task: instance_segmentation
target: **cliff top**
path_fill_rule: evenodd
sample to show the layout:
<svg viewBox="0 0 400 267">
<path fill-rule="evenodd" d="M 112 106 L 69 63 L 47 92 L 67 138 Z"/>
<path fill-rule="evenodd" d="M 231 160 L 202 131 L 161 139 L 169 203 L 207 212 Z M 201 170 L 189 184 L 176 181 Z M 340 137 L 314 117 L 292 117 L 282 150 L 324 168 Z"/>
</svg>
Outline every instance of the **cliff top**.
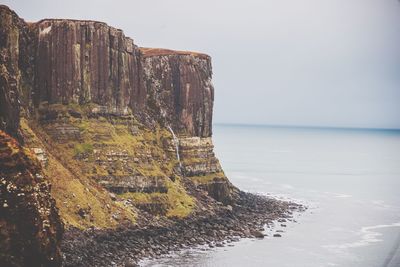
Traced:
<svg viewBox="0 0 400 267">
<path fill-rule="evenodd" d="M 140 51 L 141 51 L 144 57 L 159 56 L 178 55 L 188 55 L 192 56 L 206 59 L 210 59 L 210 56 L 206 54 L 198 52 L 192 51 L 184 51 L 174 50 L 159 48 L 148 48 L 140 47 Z"/>
<path fill-rule="evenodd" d="M 0 10 L 4 9 L 5 10 L 10 11 L 16 13 L 14 11 L 10 9 L 7 5 L 1 4 L 0 5 Z"/>
<path fill-rule="evenodd" d="M 31 22 L 33 23 L 37 23 L 39 24 L 45 22 L 60 22 L 58 23 L 66 22 L 83 23 L 91 23 L 100 24 L 108 27 L 115 28 L 111 26 L 110 27 L 107 23 L 100 21 L 93 20 L 75 19 L 55 18 L 44 18 L 46 19 L 42 19 L 36 22 Z M 117 29 L 117 30 L 122 31 L 121 29 Z"/>
<path fill-rule="evenodd" d="M 102 26 L 113 30 L 117 32 L 119 32 L 123 34 L 125 38 L 129 39 L 133 39 L 124 35 L 124 31 L 121 29 L 116 28 L 107 24 L 107 23 L 101 21 L 91 20 L 72 19 L 54 18 L 46 18 L 40 20 L 36 22 L 28 22 L 28 24 L 37 24 L 39 25 L 45 23 L 43 24 L 49 23 L 54 24 L 52 23 L 59 24 L 80 24 L 91 25 L 89 24 L 95 25 Z"/>
<path fill-rule="evenodd" d="M 173 50 L 161 48 L 150 48 L 140 47 L 140 50 L 144 57 L 160 56 L 179 55 L 185 55 L 192 56 L 204 59 L 210 59 L 211 57 L 206 54 L 194 51 L 187 51 Z M 123 33 L 122 29 L 115 28 L 102 21 L 90 20 L 73 19 L 55 18 L 46 18 L 40 20 L 36 22 L 25 22 L 29 25 L 34 25 L 48 22 L 51 23 L 69 23 L 67 22 L 76 23 L 92 23 L 109 27 Z M 8 6 L 0 4 L 0 10 L 2 9 L 13 12 L 16 15 L 14 11 L 9 8 Z M 133 39 L 128 37 L 124 37 L 128 39 Z"/>
</svg>

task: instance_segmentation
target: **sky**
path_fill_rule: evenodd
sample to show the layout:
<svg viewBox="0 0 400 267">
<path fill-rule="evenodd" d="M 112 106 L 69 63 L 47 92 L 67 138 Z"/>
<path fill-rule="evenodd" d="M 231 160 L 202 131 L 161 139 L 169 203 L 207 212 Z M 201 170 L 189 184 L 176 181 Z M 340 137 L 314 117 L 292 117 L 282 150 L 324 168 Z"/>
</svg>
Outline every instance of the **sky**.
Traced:
<svg viewBox="0 0 400 267">
<path fill-rule="evenodd" d="M 400 128 L 400 2 L 396 0 L 206 0 L 199 1 L 183 0 L 120 0 L 106 1 L 71 0 L 65 1 L 43 0 L 3 0 L 2 4 L 8 5 L 27 21 L 35 21 L 45 18 L 66 18 L 99 20 L 121 29 L 140 46 L 199 51 L 211 55 L 213 64 L 213 81 L 215 89 L 214 123 L 229 123 L 373 128 Z"/>
</svg>

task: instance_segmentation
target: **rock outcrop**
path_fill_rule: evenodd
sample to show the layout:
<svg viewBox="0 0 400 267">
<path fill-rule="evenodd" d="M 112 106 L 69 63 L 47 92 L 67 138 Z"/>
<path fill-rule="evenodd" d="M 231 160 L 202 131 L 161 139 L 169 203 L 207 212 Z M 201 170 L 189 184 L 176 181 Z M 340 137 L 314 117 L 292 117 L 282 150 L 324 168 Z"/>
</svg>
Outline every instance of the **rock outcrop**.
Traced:
<svg viewBox="0 0 400 267">
<path fill-rule="evenodd" d="M 11 137 L 0 130 L 0 266 L 61 266 L 60 244 L 63 231 L 63 226 L 56 207 L 54 199 L 50 196 L 50 186 L 47 179 L 44 175 L 39 162 L 30 151 L 23 148 Z"/>
</svg>

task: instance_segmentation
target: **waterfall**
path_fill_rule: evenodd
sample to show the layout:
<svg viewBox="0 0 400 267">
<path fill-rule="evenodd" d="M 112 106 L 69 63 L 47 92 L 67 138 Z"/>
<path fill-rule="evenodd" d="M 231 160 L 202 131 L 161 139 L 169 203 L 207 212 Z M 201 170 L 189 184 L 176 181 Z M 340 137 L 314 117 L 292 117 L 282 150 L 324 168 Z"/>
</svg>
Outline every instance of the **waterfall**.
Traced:
<svg viewBox="0 0 400 267">
<path fill-rule="evenodd" d="M 173 137 L 176 153 L 177 161 L 178 159 L 180 171 L 182 171 L 182 164 L 180 159 L 179 148 L 179 140 L 170 126 L 167 126 L 167 127 L 171 133 Z"/>
</svg>

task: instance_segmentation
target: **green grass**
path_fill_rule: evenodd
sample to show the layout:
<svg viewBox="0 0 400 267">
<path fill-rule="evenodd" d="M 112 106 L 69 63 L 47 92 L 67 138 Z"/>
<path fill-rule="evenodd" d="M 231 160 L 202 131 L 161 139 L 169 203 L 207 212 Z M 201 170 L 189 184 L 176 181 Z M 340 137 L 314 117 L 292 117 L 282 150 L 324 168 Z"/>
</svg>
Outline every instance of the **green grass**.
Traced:
<svg viewBox="0 0 400 267">
<path fill-rule="evenodd" d="M 98 164 L 95 160 L 106 161 L 108 152 L 124 151 L 130 158 L 138 157 L 140 162 L 128 161 L 128 168 L 123 168 L 119 162 L 114 163 L 114 175 L 123 176 L 131 174 L 128 170 L 130 168 L 147 177 L 160 177 L 168 188 L 168 193 L 127 193 L 120 196 L 124 198 L 128 198 L 138 203 L 161 203 L 168 207 L 166 216 L 182 218 L 191 214 L 196 206 L 196 200 L 185 191 L 181 181 L 182 177 L 176 174 L 173 169 L 178 164 L 173 152 L 166 151 L 164 147 L 164 140 L 172 140 L 171 132 L 159 125 L 152 130 L 137 122 L 135 118 L 107 118 L 101 116 L 97 118 L 88 118 L 88 114 L 94 105 L 89 103 L 81 106 L 69 105 L 56 105 L 51 108 L 64 112 L 69 108 L 80 111 L 83 118 L 63 117 L 64 121 L 80 129 L 81 141 L 71 140 L 66 143 L 58 143 L 47 134 L 44 126 L 36 125 L 34 131 L 38 135 L 39 143 L 31 147 L 45 147 L 41 140 L 50 140 L 50 145 L 45 148 L 55 156 L 49 159 L 48 175 L 52 178 L 53 192 L 62 216 L 67 224 L 82 228 L 93 226 L 104 228 L 117 226 L 117 222 L 111 219 L 111 214 L 116 213 L 135 222 L 136 214 L 126 207 L 110 200 L 108 192 L 95 182 L 98 177 L 108 175 L 108 168 Z M 85 208 L 90 206 L 94 221 L 83 220 L 76 214 L 78 205 Z M 138 134 L 131 135 L 130 126 L 138 126 Z M 151 152 L 152 158 L 148 159 L 139 155 Z M 77 155 L 85 155 L 85 160 L 76 159 Z M 174 182 L 168 178 L 173 175 L 176 177 Z M 31 129 L 26 124 L 26 130 Z M 110 211 L 107 206 L 111 207 Z M 198 177 L 204 179 L 208 178 Z"/>
<path fill-rule="evenodd" d="M 107 191 L 95 183 L 84 171 L 85 164 L 78 160 L 73 160 L 72 155 L 74 146 L 68 146 L 75 143 L 63 144 L 54 143 L 49 136 L 36 124 L 32 129 L 26 119 L 21 119 L 21 130 L 27 145 L 30 147 L 42 147 L 48 154 L 49 161 L 47 166 L 44 171 L 51 183 L 51 193 L 55 200 L 61 217 L 67 227 L 72 226 L 82 229 L 93 226 L 101 228 L 112 228 L 118 226 L 119 221 L 117 221 L 111 216 L 118 213 L 122 219 L 135 223 L 137 214 L 129 208 L 125 207 L 121 203 L 112 201 Z M 86 218 L 82 218 L 77 214 L 80 207 L 85 208 L 90 208 L 90 215 Z M 99 167 L 99 173 L 104 171 Z M 86 146 L 87 149 L 91 146 Z"/>
<path fill-rule="evenodd" d="M 196 183 L 201 184 L 207 183 L 210 182 L 216 178 L 219 179 L 217 178 L 227 179 L 224 173 L 225 172 L 216 172 L 218 173 L 213 173 L 202 176 L 193 176 L 189 178 Z"/>
<path fill-rule="evenodd" d="M 93 153 L 93 145 L 89 143 L 77 143 L 79 144 L 75 144 L 74 149 L 74 156 L 78 156 L 84 154 L 89 154 Z"/>
<path fill-rule="evenodd" d="M 162 203 L 167 205 L 168 207 L 166 216 L 171 218 L 174 217 L 178 218 L 182 218 L 186 217 L 192 213 L 196 205 L 193 197 L 189 196 L 181 185 L 179 181 L 175 182 L 169 181 L 165 181 L 168 189 L 168 193 L 161 193 L 157 192 L 153 193 L 125 193 L 119 196 L 125 199 L 130 199 L 137 203 L 143 204 L 148 203 Z"/>
</svg>

